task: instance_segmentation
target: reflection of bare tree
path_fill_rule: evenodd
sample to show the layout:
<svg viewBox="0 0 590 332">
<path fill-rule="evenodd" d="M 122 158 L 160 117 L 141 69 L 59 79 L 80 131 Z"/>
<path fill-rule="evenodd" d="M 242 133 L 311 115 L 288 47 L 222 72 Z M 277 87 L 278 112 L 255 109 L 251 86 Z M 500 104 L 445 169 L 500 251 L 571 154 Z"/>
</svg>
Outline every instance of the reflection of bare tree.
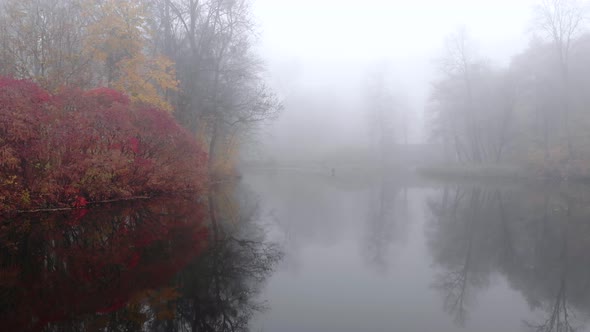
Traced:
<svg viewBox="0 0 590 332">
<path fill-rule="evenodd" d="M 501 252 L 499 256 L 500 259 L 499 264 L 504 266 L 509 269 L 516 263 L 514 259 L 516 250 L 514 240 L 512 234 L 511 235 L 510 221 L 504 200 L 501 191 L 496 190 L 495 194 L 495 198 L 497 202 L 498 206 L 499 217 L 500 227 L 500 244 Z"/>
<path fill-rule="evenodd" d="M 386 272 L 388 265 L 388 254 L 392 243 L 403 235 L 405 231 L 403 228 L 407 219 L 408 204 L 407 195 L 399 198 L 400 188 L 395 182 L 381 180 L 374 200 L 373 197 L 369 206 L 368 229 L 364 254 L 368 262 L 377 269 L 382 272 Z"/>
<path fill-rule="evenodd" d="M 255 222 L 258 216 L 258 204 L 247 194 L 236 194 L 235 190 L 224 191 L 222 188 L 210 194 L 209 200 L 214 234 L 209 249 L 201 260 L 194 262 L 178 279 L 183 297 L 178 303 L 179 319 L 171 323 L 175 326 L 191 326 L 190 331 L 229 331 L 247 331 L 249 321 L 254 314 L 264 309 L 263 305 L 255 300 L 261 285 L 283 254 L 276 245 L 267 241 L 264 234 Z"/>
<path fill-rule="evenodd" d="M 178 311 L 180 315 L 173 324 L 187 325 L 191 327 L 190 331 L 247 331 L 249 321 L 253 314 L 264 309 L 263 305 L 255 300 L 260 284 L 270 272 L 273 265 L 279 257 L 278 252 L 270 245 L 254 241 L 227 238 L 215 244 L 204 258 L 190 266 L 179 278 L 179 282 L 183 296 L 177 304 Z"/>
<path fill-rule="evenodd" d="M 444 296 L 444 307 L 446 311 L 453 315 L 456 323 L 462 326 L 465 322 L 467 313 L 465 306 L 468 270 L 465 265 L 465 268 L 459 271 L 454 271 L 441 275 L 435 284 L 435 288 L 443 292 Z"/>
<path fill-rule="evenodd" d="M 431 230 L 429 243 L 435 257 L 435 261 L 442 269 L 436 276 L 433 285 L 443 296 L 443 308 L 454 317 L 455 322 L 459 325 L 464 325 L 468 315 L 469 304 L 474 298 L 474 291 L 482 288 L 487 285 L 494 266 L 499 262 L 509 262 L 514 249 L 503 201 L 497 192 L 485 191 L 477 187 L 465 189 L 459 188 L 445 188 L 439 200 L 429 200 L 428 204 L 434 218 Z"/>
<path fill-rule="evenodd" d="M 548 318 L 543 323 L 539 324 L 525 323 L 532 331 L 539 332 L 574 332 L 576 329 L 570 324 L 570 310 L 568 308 L 565 277 L 561 281 L 559 289 L 552 307 L 549 311 Z"/>
<path fill-rule="evenodd" d="M 552 304 L 547 309 L 548 315 L 544 322 L 539 324 L 524 322 L 532 331 L 539 332 L 573 332 L 576 330 L 571 324 L 570 320 L 572 311 L 569 307 L 568 301 L 567 284 L 568 258 L 568 241 L 569 225 L 571 221 L 571 212 L 572 208 L 570 200 L 566 200 L 566 215 L 561 224 L 561 242 L 559 259 L 560 263 L 560 271 L 559 286 Z M 545 201 L 545 216 L 544 221 L 548 219 L 547 209 L 548 198 Z"/>
<path fill-rule="evenodd" d="M 10 331 L 44 330 L 51 331 L 245 331 L 253 314 L 263 309 L 263 304 L 256 299 L 262 283 L 266 279 L 281 256 L 279 248 L 268 240 L 256 223 L 258 210 L 256 202 L 248 194 L 240 196 L 238 188 L 232 188 L 219 196 L 213 196 L 216 227 L 206 227 L 206 221 L 212 217 L 203 204 L 186 199 L 166 199 L 109 206 L 99 209 L 73 211 L 67 214 L 29 216 L 7 226 L 0 223 L 0 329 Z"/>
<path fill-rule="evenodd" d="M 542 309 L 545 317 L 536 322 L 525 322 L 527 328 L 536 332 L 570 332 L 579 330 L 576 326 L 590 315 L 590 258 L 587 253 L 590 249 L 590 226 L 587 222 L 590 212 L 587 193 L 553 192 L 545 190 L 528 191 L 494 190 L 446 188 L 439 196 L 429 200 L 428 205 L 433 217 L 427 236 L 436 265 L 441 270 L 433 286 L 443 294 L 445 309 L 454 316 L 457 323 L 464 324 L 474 290 L 484 287 L 490 275 L 497 272 L 502 273 L 512 288 L 522 293 L 532 310 Z"/>
<path fill-rule="evenodd" d="M 453 315 L 456 323 L 460 325 L 464 324 L 467 316 L 466 305 L 467 292 L 468 290 L 472 261 L 473 233 L 475 218 L 479 212 L 480 189 L 475 189 L 471 192 L 469 207 L 470 215 L 464 224 L 465 232 L 463 255 L 463 260 L 458 265 L 444 273 L 439 275 L 434 285 L 434 287 L 442 292 L 444 297 L 444 307 L 446 311 Z M 452 213 L 449 217 L 453 220 L 457 220 L 457 212 L 461 197 L 457 191 L 453 205 Z"/>
</svg>

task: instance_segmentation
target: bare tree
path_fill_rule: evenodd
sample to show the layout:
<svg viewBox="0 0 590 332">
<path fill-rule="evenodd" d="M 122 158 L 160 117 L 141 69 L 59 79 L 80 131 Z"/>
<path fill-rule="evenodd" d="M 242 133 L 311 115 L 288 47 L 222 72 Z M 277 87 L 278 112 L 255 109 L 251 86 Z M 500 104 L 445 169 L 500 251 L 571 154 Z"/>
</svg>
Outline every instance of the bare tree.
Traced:
<svg viewBox="0 0 590 332">
<path fill-rule="evenodd" d="M 157 0 L 154 5 L 156 9 L 156 23 L 159 46 L 177 63 L 177 70 L 181 84 L 181 91 L 176 101 L 178 119 L 209 145 L 210 169 L 219 166 L 239 142 L 238 138 L 257 124 L 276 117 L 282 106 L 275 94 L 264 83 L 264 66 L 254 53 L 252 47 L 256 33 L 248 0 L 208 0 L 204 1 L 188 0 Z"/>
<path fill-rule="evenodd" d="M 372 68 L 366 76 L 365 95 L 366 104 L 365 105 L 368 122 L 369 135 L 374 145 L 375 151 L 381 164 L 385 165 L 392 162 L 396 146 L 403 142 L 407 144 L 408 129 L 407 118 L 407 106 L 404 102 L 404 97 L 395 86 L 392 80 L 388 64 L 379 64 Z"/>
<path fill-rule="evenodd" d="M 536 7 L 536 17 L 535 22 L 538 28 L 553 44 L 558 56 L 558 64 L 562 82 L 561 91 L 561 105 L 563 117 L 563 125 L 567 143 L 568 154 L 571 160 L 574 156 L 574 152 L 573 141 L 571 133 L 571 126 L 569 86 L 570 82 L 569 75 L 570 55 L 575 39 L 583 30 L 586 17 L 586 9 L 576 0 L 543 0 L 541 4 Z"/>
<path fill-rule="evenodd" d="M 83 38 L 85 34 L 85 26 L 83 15 L 84 8 L 82 1 L 74 1 L 25 0 L 21 1 L 10 1 L 0 2 L 0 63 L 3 67 L 0 72 L 19 78 L 34 79 L 47 88 L 54 89 L 63 85 L 89 86 L 90 81 L 89 66 L 90 58 L 83 51 Z"/>
</svg>

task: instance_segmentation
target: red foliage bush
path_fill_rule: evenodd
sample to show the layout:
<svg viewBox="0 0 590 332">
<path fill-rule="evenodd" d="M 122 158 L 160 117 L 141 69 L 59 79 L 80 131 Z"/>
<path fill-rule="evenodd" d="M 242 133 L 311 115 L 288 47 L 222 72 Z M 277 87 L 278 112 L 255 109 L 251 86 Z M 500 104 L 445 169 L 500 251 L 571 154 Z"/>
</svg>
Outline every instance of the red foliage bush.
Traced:
<svg viewBox="0 0 590 332">
<path fill-rule="evenodd" d="M 87 91 L 71 89 L 56 95 L 51 95 L 31 82 L 0 77 L 0 212 L 34 207 L 71 206 L 79 204 L 80 197 L 92 201 L 201 189 L 205 176 L 206 154 L 189 133 L 166 112 L 149 106 L 133 104 L 125 95 L 111 89 L 103 88 Z"/>
</svg>

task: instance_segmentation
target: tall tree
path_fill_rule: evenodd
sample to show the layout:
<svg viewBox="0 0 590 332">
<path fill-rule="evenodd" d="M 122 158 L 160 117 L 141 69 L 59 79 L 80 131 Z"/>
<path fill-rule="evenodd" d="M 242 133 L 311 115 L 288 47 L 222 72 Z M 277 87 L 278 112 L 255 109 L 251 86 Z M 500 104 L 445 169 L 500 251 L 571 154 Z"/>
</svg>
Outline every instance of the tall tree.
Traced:
<svg viewBox="0 0 590 332">
<path fill-rule="evenodd" d="M 398 100 L 394 94 L 393 88 L 387 73 L 387 65 L 381 65 L 376 67 L 368 74 L 365 93 L 368 123 L 370 134 L 370 138 L 372 139 L 377 157 L 382 165 L 386 164 L 391 158 L 394 153 L 393 149 L 396 142 L 397 130 L 399 120 L 398 113 L 401 113 Z"/>
<path fill-rule="evenodd" d="M 513 130 L 512 125 L 516 102 L 514 78 L 510 71 L 493 68 L 485 59 L 477 57 L 473 49 L 473 45 L 465 30 L 461 29 L 447 39 L 447 51 L 440 63 L 440 69 L 441 77 L 433 85 L 433 90 L 431 96 L 431 112 L 433 123 L 433 134 L 448 147 L 452 147 L 455 159 L 461 162 L 481 163 L 488 162 L 500 162 L 512 143 Z"/>
<path fill-rule="evenodd" d="M 563 125 L 567 143 L 568 154 L 570 159 L 574 157 L 573 139 L 571 134 L 570 95 L 570 56 L 574 41 L 583 29 L 583 25 L 586 14 L 584 9 L 580 3 L 576 0 L 543 0 L 541 4 L 536 7 L 536 22 L 540 31 L 547 36 L 553 45 L 558 56 L 558 66 L 561 78 L 561 109 L 563 116 Z"/>
<path fill-rule="evenodd" d="M 5 75 L 11 75 L 21 78 L 32 79 L 52 90 L 64 85 L 74 85 L 86 87 L 90 84 L 89 65 L 90 59 L 83 50 L 82 43 L 86 32 L 83 1 L 79 0 L 66 1 L 62 0 L 29 0 L 17 1 L 7 0 L 0 4 L 0 44 L 2 48 L 0 55 L 1 73 Z"/>
<path fill-rule="evenodd" d="M 277 98 L 264 83 L 262 62 L 255 56 L 253 49 L 255 31 L 249 0 L 226 1 L 222 0 L 197 1 L 193 0 L 158 0 L 153 7 L 159 9 L 154 24 L 158 30 L 158 36 L 159 48 L 165 50 L 177 63 L 181 91 L 177 97 L 177 118 L 188 127 L 209 146 L 210 162 L 211 169 L 222 168 L 228 164 L 228 156 L 232 156 L 239 137 L 257 124 L 276 116 L 282 107 Z"/>
<path fill-rule="evenodd" d="M 175 90 L 178 84 L 173 62 L 164 56 L 150 56 L 144 51 L 148 44 L 149 31 L 146 22 L 147 8 L 143 1 L 139 0 L 118 1 L 108 0 L 96 5 L 95 3 L 92 11 L 94 15 L 92 23 L 88 27 L 89 32 L 85 42 L 85 48 L 99 63 L 99 69 L 96 78 L 98 85 L 105 85 L 128 93 L 132 100 L 150 104 L 171 111 L 172 107 L 163 97 L 168 90 Z"/>
</svg>

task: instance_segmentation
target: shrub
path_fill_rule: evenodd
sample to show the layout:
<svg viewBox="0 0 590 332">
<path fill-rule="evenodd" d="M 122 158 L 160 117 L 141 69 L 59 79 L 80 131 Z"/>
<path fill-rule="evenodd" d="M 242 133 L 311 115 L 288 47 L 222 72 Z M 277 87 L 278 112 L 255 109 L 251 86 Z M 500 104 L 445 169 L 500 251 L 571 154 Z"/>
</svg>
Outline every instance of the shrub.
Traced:
<svg viewBox="0 0 590 332">
<path fill-rule="evenodd" d="M 201 189 L 205 181 L 206 154 L 191 135 L 165 111 L 150 106 L 133 103 L 124 95 L 114 90 L 103 88 L 87 91 L 68 89 L 56 95 L 51 95 L 31 82 L 0 77 L 0 211 L 38 207 L 60 206 L 78 204 L 81 197 L 90 201 L 124 198 L 140 195 L 151 195 L 167 192 L 192 191 Z"/>
</svg>

